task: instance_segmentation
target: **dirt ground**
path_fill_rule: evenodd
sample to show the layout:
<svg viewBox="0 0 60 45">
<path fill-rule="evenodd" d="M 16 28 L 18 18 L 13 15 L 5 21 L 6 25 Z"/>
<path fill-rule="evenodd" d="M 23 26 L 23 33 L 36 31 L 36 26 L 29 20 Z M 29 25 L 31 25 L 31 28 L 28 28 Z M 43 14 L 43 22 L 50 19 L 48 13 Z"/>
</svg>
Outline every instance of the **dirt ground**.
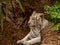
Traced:
<svg viewBox="0 0 60 45">
<path fill-rule="evenodd" d="M 3 28 L 4 30 L 0 30 L 0 45 L 22 45 L 22 44 L 18 44 L 16 43 L 17 40 L 22 39 L 23 37 L 29 33 L 30 30 L 29 30 L 29 27 L 26 24 L 22 26 L 15 26 L 15 25 L 13 25 L 13 23 L 11 23 L 9 21 L 6 21 L 6 20 L 4 21 L 4 28 Z M 19 25 L 20 23 L 18 23 L 19 19 L 23 19 L 19 21 L 22 22 L 24 20 L 23 18 L 25 18 L 25 16 L 29 15 L 26 21 L 26 19 L 24 23 L 27 23 L 27 20 L 29 20 L 29 17 L 32 13 L 33 10 L 35 10 L 40 12 L 44 12 L 43 6 L 48 2 L 44 0 L 36 0 L 34 1 L 34 0 L 29 0 L 29 1 L 28 0 L 23 0 L 25 5 L 24 5 L 26 9 L 25 10 L 26 10 L 26 14 L 22 14 L 21 10 L 19 10 L 20 8 L 18 7 L 18 4 L 16 4 L 16 2 L 13 1 L 13 5 L 14 5 L 14 11 L 16 15 L 13 15 L 12 9 L 10 4 L 10 9 L 9 10 L 10 12 L 9 13 L 10 15 L 9 16 L 12 21 L 17 25 Z M 60 31 L 52 31 L 52 30 L 48 29 L 49 27 L 46 28 L 46 29 L 41 31 L 41 36 L 42 36 L 42 42 L 41 41 L 42 45 L 60 45 Z M 34 44 L 34 45 L 39 45 L 39 44 Z M 23 17 L 21 18 L 21 14 Z M 24 15 L 26 15 L 24 16 Z M 52 2 L 53 2 L 53 1 Z M 50 3 L 51 4 L 51 3 Z M 40 4 L 40 5 L 39 5 Z M 15 17 L 14 17 L 15 16 Z"/>
<path fill-rule="evenodd" d="M 60 45 L 60 31 L 55 31 L 48 29 L 47 28 L 50 28 L 48 27 L 44 30 L 42 32 L 42 44 L 53 45 Z"/>
<path fill-rule="evenodd" d="M 4 21 L 4 30 L 2 31 L 0 31 L 0 45 L 23 45 L 21 44 L 17 44 L 16 41 L 23 38 L 29 31 L 29 28 L 27 27 L 21 28 L 23 27 L 17 28 L 13 26 L 13 25 L 6 21 L 5 23 Z M 46 45 L 44 44 L 48 45 L 46 44 L 51 45 L 60 45 L 60 31 L 51 31 L 51 30 L 46 28 L 46 29 L 41 32 L 42 38 L 42 45 Z M 37 45 L 39 44 L 34 44 Z"/>
</svg>

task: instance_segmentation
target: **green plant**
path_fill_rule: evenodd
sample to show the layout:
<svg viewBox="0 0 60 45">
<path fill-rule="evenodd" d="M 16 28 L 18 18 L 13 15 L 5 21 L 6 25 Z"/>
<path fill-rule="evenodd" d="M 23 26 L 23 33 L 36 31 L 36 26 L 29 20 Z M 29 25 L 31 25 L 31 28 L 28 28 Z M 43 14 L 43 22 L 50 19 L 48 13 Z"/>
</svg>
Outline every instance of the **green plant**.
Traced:
<svg viewBox="0 0 60 45">
<path fill-rule="evenodd" d="M 45 5 L 44 10 L 45 8 L 45 13 L 48 14 L 47 17 L 48 15 L 51 20 L 49 21 L 54 24 L 57 23 L 59 24 L 57 25 L 60 25 L 60 2 L 58 0 L 53 6 Z M 54 27 L 53 30 L 59 30 L 60 26 L 56 26 L 55 25 L 55 29 Z M 56 28 L 58 27 L 58 29 Z"/>
<path fill-rule="evenodd" d="M 60 23 L 59 23 L 56 25 L 52 28 L 50 29 L 55 30 L 57 31 L 60 30 Z"/>
</svg>

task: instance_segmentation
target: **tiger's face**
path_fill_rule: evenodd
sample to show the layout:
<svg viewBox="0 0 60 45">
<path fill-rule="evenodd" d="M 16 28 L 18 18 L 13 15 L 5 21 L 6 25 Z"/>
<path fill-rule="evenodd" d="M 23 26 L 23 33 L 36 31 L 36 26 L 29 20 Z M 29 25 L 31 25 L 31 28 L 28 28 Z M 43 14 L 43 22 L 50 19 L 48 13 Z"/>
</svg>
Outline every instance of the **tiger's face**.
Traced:
<svg viewBox="0 0 60 45">
<path fill-rule="evenodd" d="M 28 20 L 28 25 L 31 27 L 41 26 L 42 25 L 43 17 L 44 19 L 43 14 L 44 13 L 36 13 L 36 12 L 35 10 L 30 18 L 29 22 Z"/>
</svg>

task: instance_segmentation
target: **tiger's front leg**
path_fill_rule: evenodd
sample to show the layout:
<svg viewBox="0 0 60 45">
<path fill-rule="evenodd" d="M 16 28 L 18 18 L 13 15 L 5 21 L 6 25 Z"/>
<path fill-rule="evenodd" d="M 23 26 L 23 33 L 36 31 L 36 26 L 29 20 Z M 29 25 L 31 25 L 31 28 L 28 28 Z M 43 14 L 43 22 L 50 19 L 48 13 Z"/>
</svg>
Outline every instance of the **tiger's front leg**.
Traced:
<svg viewBox="0 0 60 45">
<path fill-rule="evenodd" d="M 40 43 L 41 41 L 41 37 L 40 36 L 27 41 L 23 41 L 25 42 L 22 44 L 27 45 L 32 45 L 36 43 Z"/>
<path fill-rule="evenodd" d="M 22 43 L 27 40 L 28 40 L 29 36 L 30 38 L 31 32 L 30 32 L 22 39 L 17 41 L 17 45 L 18 43 Z"/>
</svg>

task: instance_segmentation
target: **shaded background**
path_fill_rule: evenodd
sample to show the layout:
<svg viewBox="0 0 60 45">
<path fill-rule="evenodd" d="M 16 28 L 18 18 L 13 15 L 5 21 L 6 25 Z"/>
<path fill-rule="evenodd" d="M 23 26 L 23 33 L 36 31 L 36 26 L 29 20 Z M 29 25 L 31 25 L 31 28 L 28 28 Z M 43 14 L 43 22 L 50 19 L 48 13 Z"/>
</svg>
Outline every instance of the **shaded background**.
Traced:
<svg viewBox="0 0 60 45">
<path fill-rule="evenodd" d="M 29 19 L 29 18 L 34 10 L 36 10 L 38 12 L 43 12 L 44 14 L 44 5 L 48 4 L 48 5 L 52 6 L 51 5 L 55 4 L 56 0 L 52 0 L 48 2 L 48 0 L 22 0 L 22 2 L 25 12 L 21 12 L 23 11 L 19 8 L 19 4 L 14 0 L 9 0 L 9 3 L 7 9 L 8 7 L 8 15 L 9 19 L 4 20 L 4 25 L 3 30 L 0 30 L 0 45 L 19 45 L 15 43 L 17 42 L 16 41 L 23 38 L 28 32 L 29 34 L 29 28 L 27 24 L 27 23 Z M 41 32 L 42 34 L 42 44 L 47 44 L 60 45 L 60 31 L 51 31 L 50 29 L 46 29 Z M 2 0 L 3 6 L 4 8 L 6 5 L 6 0 Z M 3 15 L 7 14 L 5 13 L 3 9 Z M 33 44 L 36 45 L 41 45 L 39 44 Z M 51 26 L 47 27 L 48 28 Z M 21 45 L 23 44 L 18 44 Z M 9 20 L 10 18 L 10 22 Z M 12 8 L 12 6 L 13 6 L 13 7 Z"/>
</svg>

